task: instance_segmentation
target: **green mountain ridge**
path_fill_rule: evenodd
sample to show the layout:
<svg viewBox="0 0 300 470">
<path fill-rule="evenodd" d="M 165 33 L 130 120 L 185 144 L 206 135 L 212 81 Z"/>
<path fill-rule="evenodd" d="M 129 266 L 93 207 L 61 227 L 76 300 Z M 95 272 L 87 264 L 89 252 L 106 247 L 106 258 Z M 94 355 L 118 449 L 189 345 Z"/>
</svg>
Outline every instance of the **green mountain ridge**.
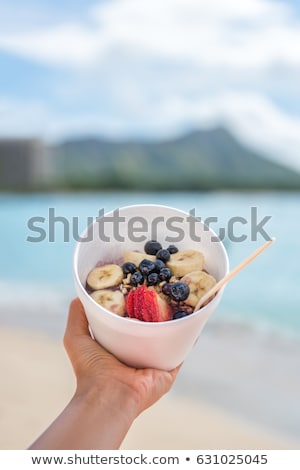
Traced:
<svg viewBox="0 0 300 470">
<path fill-rule="evenodd" d="M 155 141 L 141 141 L 135 140 L 111 141 L 103 139 L 89 138 L 67 141 L 51 148 L 59 184 L 72 188 L 93 189 L 185 190 L 230 189 L 300 189 L 300 174 L 295 171 L 261 156 L 242 145 L 224 127 L 210 130 L 197 130 L 175 139 Z"/>
</svg>

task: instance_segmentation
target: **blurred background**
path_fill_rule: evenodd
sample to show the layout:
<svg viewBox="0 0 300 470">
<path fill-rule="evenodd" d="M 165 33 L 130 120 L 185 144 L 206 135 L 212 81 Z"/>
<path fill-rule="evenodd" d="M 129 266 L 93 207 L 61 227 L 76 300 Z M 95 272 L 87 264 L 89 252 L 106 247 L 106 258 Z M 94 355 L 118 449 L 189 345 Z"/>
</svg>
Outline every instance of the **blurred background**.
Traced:
<svg viewBox="0 0 300 470">
<path fill-rule="evenodd" d="M 222 302 L 184 366 L 171 394 L 137 420 L 125 441 L 124 448 L 300 448 L 300 316 L 299 264 L 300 198 L 300 3 L 294 0 L 228 0 L 151 1 L 125 0 L 63 0 L 59 1 L 13 0 L 0 5 L 0 191 L 1 249 L 0 276 L 0 335 L 2 351 L 0 361 L 0 448 L 23 449 L 50 423 L 72 394 L 73 376 L 61 345 L 69 301 L 75 294 L 72 277 L 72 256 L 75 244 L 74 235 L 85 228 L 88 218 L 127 204 L 146 203 L 165 204 L 196 213 L 200 218 L 216 217 L 215 232 L 225 229 L 224 241 L 232 267 L 265 241 L 261 230 L 255 237 L 255 226 L 267 216 L 263 229 L 270 236 L 276 236 L 278 242 L 227 286 Z M 234 217 L 243 217 L 248 223 L 236 227 L 235 237 L 246 234 L 246 240 L 238 243 L 228 236 L 228 222 Z M 42 232 L 32 231 L 31 219 L 46 234 L 42 241 L 33 240 Z M 49 214 L 53 209 L 58 219 L 53 226 Z M 251 208 L 256 208 L 257 220 L 253 220 Z M 166 417 L 157 430 L 157 418 Z M 68 222 L 67 234 L 61 217 Z"/>
</svg>

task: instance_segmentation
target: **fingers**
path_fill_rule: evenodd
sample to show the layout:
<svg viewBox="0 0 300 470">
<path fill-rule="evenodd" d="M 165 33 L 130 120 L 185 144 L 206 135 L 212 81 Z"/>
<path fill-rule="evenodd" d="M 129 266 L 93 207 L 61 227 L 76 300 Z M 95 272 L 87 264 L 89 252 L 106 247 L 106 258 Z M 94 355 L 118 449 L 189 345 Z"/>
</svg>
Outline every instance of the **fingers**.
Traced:
<svg viewBox="0 0 300 470">
<path fill-rule="evenodd" d="M 157 392 L 159 397 L 162 396 L 170 390 L 174 383 L 178 373 L 182 365 L 181 363 L 180 365 L 173 369 L 169 371 L 158 371 L 159 376 L 157 378 L 155 382 L 156 382 Z"/>
<path fill-rule="evenodd" d="M 168 381 L 166 381 L 167 392 L 168 391 L 169 391 L 172 386 L 173 385 L 175 381 L 179 371 L 182 365 L 181 363 L 180 365 L 175 368 L 167 373 L 169 374 Z"/>
<path fill-rule="evenodd" d="M 180 365 L 173 369 L 167 372 L 165 370 L 164 381 L 164 385 L 165 389 L 164 393 L 166 393 L 171 388 L 173 384 L 182 365 L 181 363 Z"/>
<path fill-rule="evenodd" d="M 181 364 L 180 364 L 175 368 L 173 370 L 169 371 L 169 373 L 173 381 L 176 379 L 177 375 L 183 364 L 182 362 Z"/>
</svg>

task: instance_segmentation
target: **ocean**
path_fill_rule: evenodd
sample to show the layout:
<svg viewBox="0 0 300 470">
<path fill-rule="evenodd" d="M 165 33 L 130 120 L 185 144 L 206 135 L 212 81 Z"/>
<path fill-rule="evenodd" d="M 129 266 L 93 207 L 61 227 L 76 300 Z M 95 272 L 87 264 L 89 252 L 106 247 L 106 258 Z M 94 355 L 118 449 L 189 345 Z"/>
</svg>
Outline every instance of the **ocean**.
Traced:
<svg viewBox="0 0 300 470">
<path fill-rule="evenodd" d="M 99 193 L 33 194 L 1 194 L 0 199 L 1 233 L 0 298 L 1 318 L 4 323 L 55 330 L 55 322 L 60 324 L 64 319 L 59 312 L 75 294 L 72 275 L 72 258 L 77 234 L 82 232 L 91 218 L 95 218 L 101 210 L 107 211 L 132 204 L 154 203 L 172 206 L 187 211 L 192 211 L 204 221 L 212 220 L 211 226 L 224 240 L 232 268 L 264 242 L 266 237 L 276 236 L 276 243 L 258 258 L 227 285 L 222 301 L 214 317 L 214 321 L 231 320 L 265 329 L 278 329 L 284 333 L 300 334 L 300 291 L 299 287 L 300 273 L 300 194 L 276 192 L 233 193 L 229 192 L 185 193 L 142 193 L 104 192 Z M 43 317 L 43 308 L 46 313 Z"/>
</svg>

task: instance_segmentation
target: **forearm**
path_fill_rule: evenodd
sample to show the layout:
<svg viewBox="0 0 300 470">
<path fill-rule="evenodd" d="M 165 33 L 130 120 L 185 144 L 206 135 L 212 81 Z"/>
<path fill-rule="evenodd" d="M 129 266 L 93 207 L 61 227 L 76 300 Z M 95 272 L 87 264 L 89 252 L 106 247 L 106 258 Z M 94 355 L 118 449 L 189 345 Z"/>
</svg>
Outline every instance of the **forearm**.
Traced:
<svg viewBox="0 0 300 470">
<path fill-rule="evenodd" d="M 118 449 L 126 435 L 131 425 L 138 413 L 136 404 L 134 398 L 128 389 L 124 389 L 110 384 L 103 387 L 91 389 L 86 393 L 80 393 L 76 392 L 73 398 L 63 411 L 44 433 L 33 443 L 29 449 Z"/>
</svg>

